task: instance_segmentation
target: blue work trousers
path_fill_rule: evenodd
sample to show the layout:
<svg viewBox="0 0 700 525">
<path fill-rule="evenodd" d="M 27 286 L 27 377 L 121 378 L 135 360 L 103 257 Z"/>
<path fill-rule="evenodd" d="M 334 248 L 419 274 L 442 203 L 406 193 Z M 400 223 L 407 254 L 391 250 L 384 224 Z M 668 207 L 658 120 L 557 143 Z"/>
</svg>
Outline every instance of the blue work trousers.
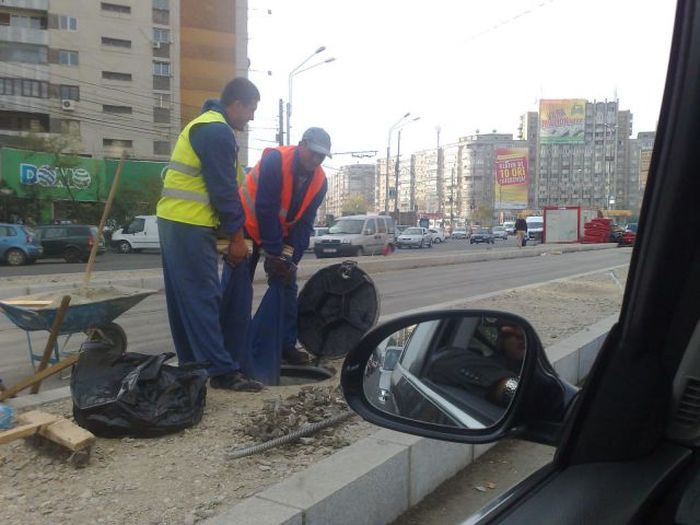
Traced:
<svg viewBox="0 0 700 525">
<path fill-rule="evenodd" d="M 296 346 L 298 332 L 297 329 L 298 305 L 298 289 L 296 272 L 294 272 L 291 282 L 285 285 L 284 290 L 284 322 L 283 349 L 290 349 Z M 260 255 L 258 246 L 254 244 L 253 252 L 250 258 L 250 280 L 253 281 L 257 265 Z"/>
<path fill-rule="evenodd" d="M 221 294 L 215 232 L 212 228 L 193 225 L 158 218 L 158 225 L 162 258 L 167 309 L 173 339 L 179 362 L 184 363 L 199 361 L 207 361 L 211 364 L 207 370 L 210 376 L 229 374 L 241 368 L 226 349 L 220 320 Z"/>
</svg>

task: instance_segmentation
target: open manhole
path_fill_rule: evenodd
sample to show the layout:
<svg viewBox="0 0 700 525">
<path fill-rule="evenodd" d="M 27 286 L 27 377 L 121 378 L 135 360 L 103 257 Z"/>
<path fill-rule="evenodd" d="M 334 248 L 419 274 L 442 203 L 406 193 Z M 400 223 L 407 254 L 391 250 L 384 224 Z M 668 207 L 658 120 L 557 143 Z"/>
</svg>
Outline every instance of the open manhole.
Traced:
<svg viewBox="0 0 700 525">
<path fill-rule="evenodd" d="M 304 366 L 282 365 L 281 370 L 279 386 L 287 386 L 313 384 L 329 379 L 335 375 L 335 370 L 322 367 L 308 365 Z"/>
</svg>

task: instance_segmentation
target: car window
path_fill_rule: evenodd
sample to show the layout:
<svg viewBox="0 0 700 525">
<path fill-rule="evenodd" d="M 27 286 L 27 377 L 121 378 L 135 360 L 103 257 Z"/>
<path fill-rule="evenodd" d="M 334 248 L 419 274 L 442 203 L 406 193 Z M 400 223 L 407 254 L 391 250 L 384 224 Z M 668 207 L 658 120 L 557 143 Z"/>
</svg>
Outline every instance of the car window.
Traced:
<svg viewBox="0 0 700 525">
<path fill-rule="evenodd" d="M 52 240 L 64 238 L 68 236 L 66 229 L 62 228 L 50 228 L 43 230 L 42 240 Z"/>
<path fill-rule="evenodd" d="M 141 218 L 137 218 L 132 221 L 128 227 L 128 233 L 139 233 L 144 231 L 145 225 L 145 219 Z"/>
<path fill-rule="evenodd" d="M 13 227 L 3 226 L 4 227 L 0 227 L 0 235 L 8 237 L 17 236 Z"/>
<path fill-rule="evenodd" d="M 416 374 L 421 370 L 425 356 L 431 345 L 430 343 L 435 335 L 440 325 L 441 321 L 427 321 L 413 327 L 410 333 L 408 340 L 405 345 L 403 353 L 399 361 L 403 367 Z"/>
<path fill-rule="evenodd" d="M 329 234 L 358 234 L 362 233 L 363 226 L 365 221 L 362 219 L 339 219 L 334 225 L 329 228 Z"/>
<path fill-rule="evenodd" d="M 394 222 L 392 218 L 385 218 L 385 221 L 386 219 L 388 233 L 392 234 L 396 234 L 396 230 Z"/>
<path fill-rule="evenodd" d="M 385 219 L 383 218 L 378 218 L 377 220 L 376 218 L 377 226 L 377 232 L 380 233 L 387 233 L 387 229 Z"/>
<path fill-rule="evenodd" d="M 403 233 L 407 235 L 418 235 L 423 234 L 423 229 L 421 228 L 406 228 Z"/>
<path fill-rule="evenodd" d="M 365 224 L 364 230 L 365 232 L 370 231 L 376 233 L 377 231 L 376 223 L 375 219 L 368 219 Z"/>
</svg>

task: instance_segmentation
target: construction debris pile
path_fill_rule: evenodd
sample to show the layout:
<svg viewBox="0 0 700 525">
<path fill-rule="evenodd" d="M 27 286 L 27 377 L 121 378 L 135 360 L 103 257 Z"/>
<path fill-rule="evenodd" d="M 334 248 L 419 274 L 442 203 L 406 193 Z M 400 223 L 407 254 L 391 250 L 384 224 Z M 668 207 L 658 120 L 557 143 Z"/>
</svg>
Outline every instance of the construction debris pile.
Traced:
<svg viewBox="0 0 700 525">
<path fill-rule="evenodd" d="M 263 442 L 284 436 L 309 423 L 315 423 L 334 416 L 348 410 L 348 407 L 343 397 L 339 387 L 320 387 L 309 386 L 303 387 L 299 392 L 283 400 L 279 398 L 266 400 L 261 411 L 252 413 L 250 417 L 242 422 L 241 430 L 246 435 L 257 441 Z"/>
</svg>

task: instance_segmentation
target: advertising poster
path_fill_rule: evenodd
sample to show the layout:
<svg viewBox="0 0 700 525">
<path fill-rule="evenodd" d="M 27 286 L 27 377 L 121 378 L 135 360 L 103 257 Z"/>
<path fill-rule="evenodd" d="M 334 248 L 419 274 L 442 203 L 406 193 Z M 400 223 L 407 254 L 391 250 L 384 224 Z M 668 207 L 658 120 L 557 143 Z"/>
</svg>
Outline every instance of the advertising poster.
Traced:
<svg viewBox="0 0 700 525">
<path fill-rule="evenodd" d="M 586 99 L 560 99 L 556 100 L 540 100 L 540 144 L 565 144 L 584 143 L 585 135 L 585 117 Z"/>
<path fill-rule="evenodd" d="M 528 185 L 529 181 L 528 168 L 528 148 L 497 148 L 495 160 L 495 209 L 500 210 L 526 209 L 528 205 Z"/>
</svg>

